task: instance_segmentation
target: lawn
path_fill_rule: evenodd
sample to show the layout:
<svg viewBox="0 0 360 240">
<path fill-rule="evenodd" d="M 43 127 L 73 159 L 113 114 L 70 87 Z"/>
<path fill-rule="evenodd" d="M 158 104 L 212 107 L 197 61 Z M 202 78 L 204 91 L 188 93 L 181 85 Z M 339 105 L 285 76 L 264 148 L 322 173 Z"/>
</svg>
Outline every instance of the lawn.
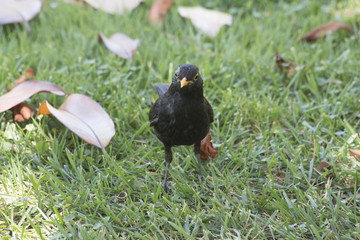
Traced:
<svg viewBox="0 0 360 240">
<path fill-rule="evenodd" d="M 338 18 L 336 11 L 354 9 L 360 5 L 357 1 L 285 1 L 177 0 L 166 16 L 163 26 L 152 26 L 147 17 L 152 1 L 147 0 L 131 12 L 123 15 L 113 15 L 81 5 L 46 0 L 39 15 L 29 22 L 32 32 L 29 36 L 23 24 L 0 26 L 0 83 L 1 95 L 6 93 L 5 89 L 29 67 L 34 68 L 36 80 L 50 81 L 60 86 L 67 92 L 84 94 L 98 102 L 114 121 L 116 132 L 105 153 L 76 136 L 52 116 L 38 116 L 26 123 L 13 122 L 10 110 L 0 115 L 0 239 L 16 239 L 355 239 L 360 237 L 360 224 L 359 159 L 350 155 L 348 149 L 360 149 L 360 140 L 357 134 L 360 130 L 359 15 Z M 214 108 L 215 120 L 210 130 L 215 148 L 219 150 L 217 158 L 202 161 L 205 180 L 202 188 L 198 178 L 199 171 L 192 146 L 173 147 L 174 159 L 169 175 L 171 195 L 164 195 L 162 189 L 165 167 L 163 146 L 149 126 L 148 112 L 157 95 L 151 84 L 158 82 L 170 82 L 176 67 L 184 62 L 197 65 L 204 80 L 204 94 Z M 199 32 L 188 19 L 181 18 L 176 7 L 197 5 L 229 13 L 233 16 L 233 24 L 222 28 L 217 37 L 210 37 Z M 100 32 L 107 36 L 119 31 L 141 42 L 131 61 L 119 58 L 97 40 Z M 311 43 L 300 41 L 301 36 L 315 27 L 336 20 L 346 23 L 354 29 L 354 35 L 342 30 Z M 280 71 L 275 64 L 275 52 L 299 66 L 306 64 L 305 68 L 291 75 Z M 66 97 L 43 93 L 33 96 L 28 102 L 37 108 L 43 100 L 47 100 L 55 107 L 59 107 Z M 317 167 L 322 160 L 331 166 L 320 171 Z"/>
</svg>

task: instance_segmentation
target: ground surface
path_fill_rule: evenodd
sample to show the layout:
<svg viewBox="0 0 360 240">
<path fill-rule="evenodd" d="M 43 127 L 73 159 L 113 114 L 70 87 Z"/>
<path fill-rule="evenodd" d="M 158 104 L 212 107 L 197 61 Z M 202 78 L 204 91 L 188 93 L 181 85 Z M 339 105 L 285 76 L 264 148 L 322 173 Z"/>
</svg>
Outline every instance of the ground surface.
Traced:
<svg viewBox="0 0 360 240">
<path fill-rule="evenodd" d="M 110 15 L 91 8 L 54 1 L 45 1 L 41 12 L 30 24 L 33 33 L 29 36 L 22 24 L 0 27 L 0 84 L 1 94 L 26 68 L 33 67 L 38 80 L 52 81 L 70 92 L 88 95 L 102 105 L 116 124 L 116 135 L 106 149 L 110 159 L 110 167 L 105 166 L 104 155 L 99 149 L 84 142 L 50 116 L 38 117 L 26 124 L 13 124 L 10 111 L 0 115 L 1 140 L 0 167 L 0 219 L 1 237 L 9 240 L 8 230 L 18 239 L 116 239 L 120 238 L 139 239 L 297 239 L 354 239 L 360 235 L 358 179 L 359 161 L 347 153 L 349 148 L 359 148 L 360 139 L 355 135 L 359 130 L 360 117 L 359 44 L 358 24 L 359 16 L 338 18 L 334 12 L 345 9 L 352 10 L 357 7 L 353 1 L 332 2 L 328 1 L 197 1 L 198 5 L 231 13 L 234 17 L 232 26 L 223 28 L 215 38 L 203 35 L 187 20 L 180 17 L 176 11 L 178 5 L 196 5 L 193 1 L 178 0 L 167 16 L 162 27 L 153 27 L 148 21 L 147 12 L 152 2 L 147 1 L 130 13 L 123 16 Z M 151 84 L 157 82 L 169 82 L 176 66 L 183 63 L 192 63 L 198 66 L 205 81 L 204 92 L 215 110 L 215 121 L 211 128 L 214 144 L 219 151 L 218 158 L 204 162 L 205 185 L 202 191 L 198 179 L 198 167 L 191 147 L 174 147 L 174 159 L 170 173 L 172 195 L 163 197 L 161 185 L 165 168 L 163 148 L 149 127 L 147 114 L 157 95 Z M 141 41 L 132 61 L 120 59 L 98 42 L 99 31 L 108 36 L 118 31 Z M 314 43 L 300 42 L 300 37 L 314 27 L 335 20 L 341 20 L 354 28 L 355 34 L 351 35 L 342 30 Z M 277 69 L 275 62 L 276 51 L 299 66 L 306 64 L 305 70 L 288 76 Z M 45 98 L 58 108 L 65 98 L 48 94 L 36 94 L 29 103 L 37 107 Z M 315 170 L 320 161 L 327 161 L 333 168 L 322 173 Z"/>
</svg>

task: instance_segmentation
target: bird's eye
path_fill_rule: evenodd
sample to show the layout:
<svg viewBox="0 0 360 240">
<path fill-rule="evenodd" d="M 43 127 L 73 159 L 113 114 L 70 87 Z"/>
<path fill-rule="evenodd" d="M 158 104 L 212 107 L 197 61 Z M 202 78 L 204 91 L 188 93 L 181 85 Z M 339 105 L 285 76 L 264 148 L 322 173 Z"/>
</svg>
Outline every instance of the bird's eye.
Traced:
<svg viewBox="0 0 360 240">
<path fill-rule="evenodd" d="M 176 79 L 177 77 L 178 79 L 178 75 L 179 76 L 177 72 L 175 74 Z"/>
<path fill-rule="evenodd" d="M 199 80 L 198 79 L 199 74 L 197 73 L 194 78 L 195 81 Z"/>
</svg>

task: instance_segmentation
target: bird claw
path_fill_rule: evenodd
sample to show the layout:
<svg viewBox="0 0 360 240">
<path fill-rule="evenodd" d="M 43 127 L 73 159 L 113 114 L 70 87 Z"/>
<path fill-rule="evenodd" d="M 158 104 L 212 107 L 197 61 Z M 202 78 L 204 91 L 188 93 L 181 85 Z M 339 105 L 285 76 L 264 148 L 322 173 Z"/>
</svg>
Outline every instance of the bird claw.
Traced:
<svg viewBox="0 0 360 240">
<path fill-rule="evenodd" d="M 206 182 L 204 177 L 201 175 L 199 175 L 200 181 L 201 190 L 204 194 L 205 189 L 211 189 L 211 185 Z"/>
<path fill-rule="evenodd" d="M 205 180 L 203 176 L 204 175 L 199 175 L 199 177 L 201 185 L 203 185 L 203 183 Z"/>
<path fill-rule="evenodd" d="M 204 183 L 205 179 L 204 179 L 203 175 L 199 175 L 201 190 L 202 192 L 204 188 Z"/>
<path fill-rule="evenodd" d="M 163 188 L 165 193 L 168 195 L 170 195 L 170 192 L 167 184 L 163 184 Z"/>
</svg>

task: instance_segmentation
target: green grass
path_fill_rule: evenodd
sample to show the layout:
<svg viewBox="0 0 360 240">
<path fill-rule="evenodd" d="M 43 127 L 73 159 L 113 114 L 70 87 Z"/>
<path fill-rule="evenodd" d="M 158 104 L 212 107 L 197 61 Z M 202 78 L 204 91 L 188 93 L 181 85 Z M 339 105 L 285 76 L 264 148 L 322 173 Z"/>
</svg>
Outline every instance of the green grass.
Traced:
<svg viewBox="0 0 360 240">
<path fill-rule="evenodd" d="M 351 35 L 342 30 L 314 43 L 301 42 L 300 37 L 312 28 L 337 19 L 334 11 L 348 7 L 353 8 L 356 2 L 343 0 L 340 5 L 327 1 L 243 1 L 198 0 L 198 5 L 231 13 L 233 17 L 233 26 L 223 28 L 215 38 L 203 35 L 186 19 L 180 17 L 175 8 L 180 5 L 196 5 L 192 0 L 177 0 L 161 27 L 154 27 L 148 22 L 147 13 L 152 1 L 146 1 L 133 11 L 122 16 L 112 15 L 86 7 L 55 1 L 44 1 L 41 13 L 29 23 L 33 33 L 28 36 L 25 26 L 20 24 L 0 26 L 0 94 L 28 67 L 34 68 L 37 80 L 52 81 L 72 93 L 81 93 L 89 96 L 101 104 L 116 124 L 116 134 L 106 149 L 110 161 L 108 168 L 102 151 L 84 142 L 50 116 L 39 116 L 25 124 L 13 123 L 10 112 L 0 114 L 0 220 L 1 238 L 10 240 L 9 229 L 16 239 L 279 239 L 354 239 L 360 237 L 359 180 L 359 160 L 349 155 L 348 148 L 359 148 L 360 111 L 359 96 L 359 16 L 340 19 L 354 28 L 355 34 Z M 151 84 L 157 82 L 169 82 L 176 66 L 184 63 L 192 63 L 198 66 L 205 81 L 204 91 L 215 112 L 215 121 L 210 128 L 214 143 L 220 153 L 215 160 L 204 161 L 205 184 L 202 190 L 198 178 L 198 167 L 191 147 L 176 147 L 170 175 L 171 196 L 163 196 L 161 187 L 165 168 L 163 147 L 149 126 L 147 114 L 157 95 Z M 97 36 L 100 31 L 108 37 L 118 31 L 141 41 L 132 61 L 120 59 L 98 42 Z M 278 71 L 275 62 L 276 51 L 298 65 L 306 64 L 306 69 L 289 77 Z M 37 107 L 44 99 L 57 108 L 66 98 L 49 94 L 37 94 L 30 99 L 30 104 Z M 315 170 L 321 160 L 329 161 L 332 168 L 319 175 Z"/>
</svg>

